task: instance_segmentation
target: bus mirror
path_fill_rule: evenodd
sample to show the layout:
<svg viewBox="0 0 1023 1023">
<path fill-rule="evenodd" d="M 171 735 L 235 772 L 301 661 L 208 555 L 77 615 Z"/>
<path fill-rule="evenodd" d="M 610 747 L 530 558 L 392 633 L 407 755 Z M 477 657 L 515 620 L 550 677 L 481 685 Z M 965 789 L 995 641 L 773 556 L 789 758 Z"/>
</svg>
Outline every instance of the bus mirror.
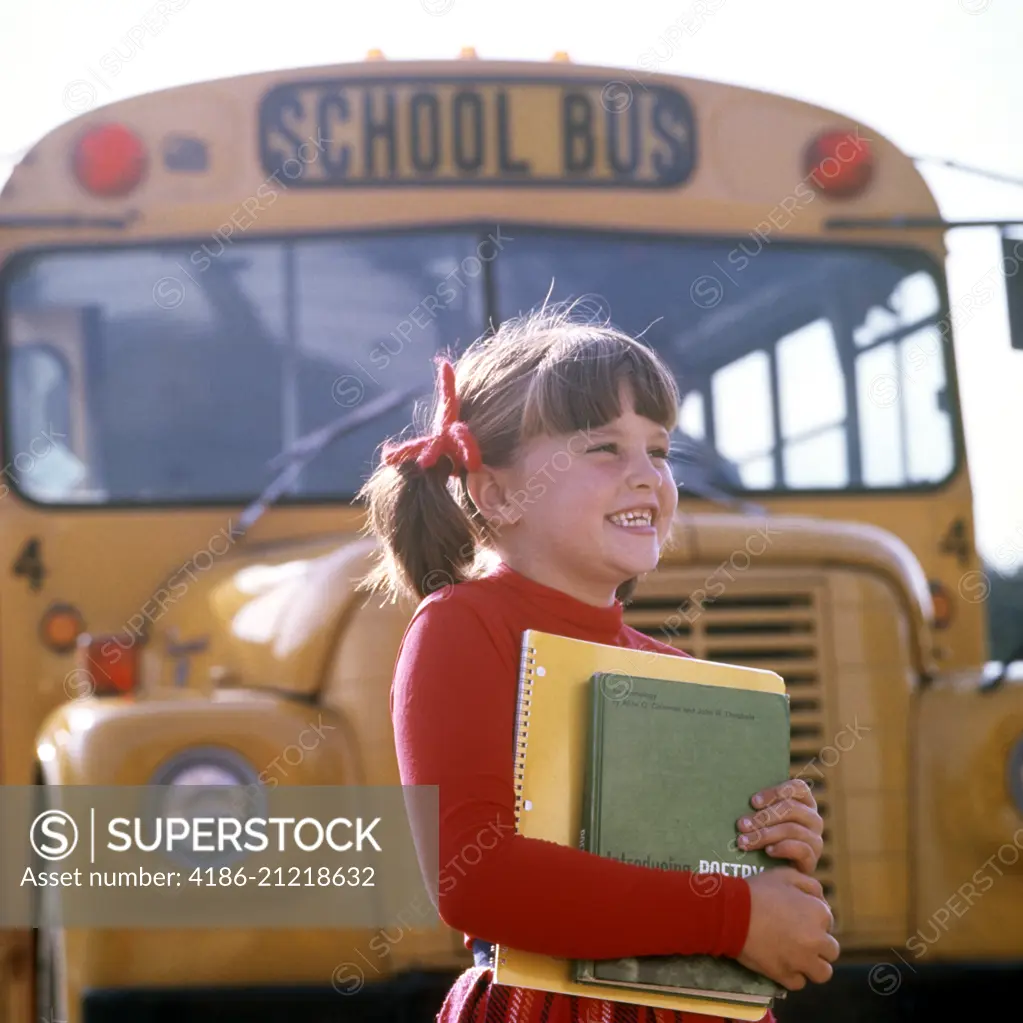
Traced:
<svg viewBox="0 0 1023 1023">
<path fill-rule="evenodd" d="M 1004 272 L 1006 285 L 1007 307 L 1011 345 L 1014 349 L 1023 350 L 1023 271 L 1023 238 L 1013 238 L 1003 234 L 1001 241 L 1003 255 L 1002 268 L 1012 268 L 1012 272 Z"/>
</svg>

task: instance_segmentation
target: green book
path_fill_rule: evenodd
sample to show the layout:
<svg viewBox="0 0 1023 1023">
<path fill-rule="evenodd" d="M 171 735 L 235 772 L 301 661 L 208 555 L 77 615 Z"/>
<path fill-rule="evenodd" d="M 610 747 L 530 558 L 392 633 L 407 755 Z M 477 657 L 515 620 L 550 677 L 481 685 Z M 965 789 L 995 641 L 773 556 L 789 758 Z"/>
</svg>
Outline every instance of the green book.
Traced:
<svg viewBox="0 0 1023 1023">
<path fill-rule="evenodd" d="M 789 777 L 789 707 L 787 695 L 755 690 L 600 673 L 593 675 L 590 753 L 584 798 L 580 847 L 602 856 L 656 868 L 747 877 L 780 863 L 759 850 L 747 852 L 738 847 L 737 819 L 754 812 L 749 801 L 754 793 Z M 787 989 L 727 957 L 699 956 L 659 956 L 574 962 L 574 976 L 577 981 L 769 1005 L 774 998 L 784 997 Z M 713 877 L 696 883 L 713 886 Z"/>
</svg>

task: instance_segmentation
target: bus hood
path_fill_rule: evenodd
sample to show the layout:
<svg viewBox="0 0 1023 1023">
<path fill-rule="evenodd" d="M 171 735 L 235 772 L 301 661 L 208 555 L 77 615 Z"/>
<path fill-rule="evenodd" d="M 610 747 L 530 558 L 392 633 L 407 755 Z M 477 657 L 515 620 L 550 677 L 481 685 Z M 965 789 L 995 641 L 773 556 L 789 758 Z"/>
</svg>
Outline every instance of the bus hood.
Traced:
<svg viewBox="0 0 1023 1023">
<path fill-rule="evenodd" d="M 735 514 L 710 513 L 680 516 L 668 547 L 662 553 L 661 565 L 706 566 L 727 579 L 729 572 L 742 574 L 753 566 L 784 568 L 858 569 L 883 577 L 890 585 L 906 615 L 919 672 L 930 677 L 936 670 L 932 640 L 934 613 L 933 599 L 925 571 L 911 549 L 898 536 L 873 525 L 796 516 L 755 516 Z"/>
<path fill-rule="evenodd" d="M 390 657 L 413 608 L 390 604 L 355 588 L 372 565 L 376 541 L 351 532 L 324 538 L 237 549 L 237 556 L 222 560 L 164 615 L 144 654 L 143 691 L 187 694 L 227 686 L 266 689 L 297 696 L 314 696 L 322 686 L 336 645 L 350 623 L 358 616 L 360 629 L 380 629 L 378 653 Z M 800 567 L 853 567 L 883 575 L 898 595 L 910 623 L 921 664 L 929 664 L 929 631 L 933 612 L 928 582 L 916 558 L 898 538 L 876 527 L 796 517 L 768 517 L 709 513 L 678 515 L 661 565 L 723 567 L 747 568 L 747 551 L 756 565 Z M 391 662 L 373 666 L 375 672 L 390 673 Z M 360 614 L 361 609 L 371 603 L 376 607 Z"/>
<path fill-rule="evenodd" d="M 175 690 L 186 696 L 224 686 L 266 689 L 297 696 L 312 695 L 318 690 L 329 655 L 350 611 L 374 598 L 355 588 L 371 567 L 376 543 L 353 532 L 313 540 L 287 541 L 256 547 L 239 546 L 235 555 L 224 558 L 192 586 L 186 595 L 164 614 L 143 655 L 142 690 L 151 695 L 172 696 Z"/>
</svg>

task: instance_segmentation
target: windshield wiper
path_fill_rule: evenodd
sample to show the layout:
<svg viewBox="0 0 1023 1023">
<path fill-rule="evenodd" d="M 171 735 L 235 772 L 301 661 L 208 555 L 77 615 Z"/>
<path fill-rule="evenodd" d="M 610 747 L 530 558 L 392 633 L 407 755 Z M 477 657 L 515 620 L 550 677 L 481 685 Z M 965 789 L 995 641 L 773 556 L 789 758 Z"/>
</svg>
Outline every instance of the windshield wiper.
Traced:
<svg viewBox="0 0 1023 1023">
<path fill-rule="evenodd" d="M 677 446 L 673 445 L 669 453 L 669 461 L 679 469 L 679 484 L 697 496 L 743 513 L 761 516 L 766 515 L 765 508 L 736 496 L 733 490 L 742 488 L 741 480 L 735 468 L 710 445 L 696 437 L 679 431 L 678 437 L 681 443 Z"/>
<path fill-rule="evenodd" d="M 430 385 L 398 391 L 390 391 L 371 401 L 357 411 L 344 416 L 300 438 L 270 461 L 269 468 L 281 470 L 257 498 L 246 507 L 240 518 L 240 528 L 230 519 L 228 524 L 232 536 L 240 541 L 262 515 L 286 490 L 309 462 L 338 439 L 400 406 L 411 398 L 430 393 L 434 388 Z M 178 570 L 163 581 L 146 602 L 145 606 L 166 588 L 170 580 L 178 574 Z M 142 642 L 148 642 L 152 620 L 147 618 L 140 634 Z"/>
<path fill-rule="evenodd" d="M 280 470 L 260 495 L 245 508 L 234 531 L 234 535 L 239 538 L 247 533 L 269 507 L 275 503 L 297 478 L 306 465 L 337 440 L 406 403 L 409 399 L 432 393 L 433 383 L 429 385 L 388 392 L 369 402 L 357 411 L 343 416 L 303 436 L 271 460 L 268 467 L 272 470 Z"/>
<path fill-rule="evenodd" d="M 411 399 L 433 393 L 433 384 L 384 393 L 353 413 L 344 416 L 300 438 L 270 461 L 268 468 L 279 471 L 259 496 L 244 509 L 233 532 L 239 538 L 245 535 L 259 519 L 288 489 L 306 465 L 337 440 L 386 414 Z M 680 484 L 699 497 L 748 514 L 761 515 L 767 514 L 762 507 L 738 497 L 727 488 L 742 485 L 734 468 L 706 443 L 688 434 L 680 434 L 681 446 L 672 448 L 669 460 L 680 468 Z"/>
</svg>

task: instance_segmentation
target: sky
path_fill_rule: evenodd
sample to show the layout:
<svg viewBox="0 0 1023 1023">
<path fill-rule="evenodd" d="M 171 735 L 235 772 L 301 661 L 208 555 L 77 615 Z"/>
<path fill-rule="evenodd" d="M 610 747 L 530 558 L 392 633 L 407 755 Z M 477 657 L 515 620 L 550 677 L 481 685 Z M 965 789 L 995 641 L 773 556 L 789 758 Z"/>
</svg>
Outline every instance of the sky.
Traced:
<svg viewBox="0 0 1023 1023">
<path fill-rule="evenodd" d="M 473 45 L 481 58 L 543 60 L 564 49 L 575 62 L 630 69 L 649 68 L 776 92 L 829 107 L 882 134 L 910 154 L 954 161 L 1023 180 L 1023 76 L 1019 72 L 1019 48 L 1023 41 L 1023 2 L 1016 0 L 657 0 L 301 0 L 266 7 L 241 0 L 0 0 L 0 185 L 7 177 L 14 159 L 49 130 L 87 108 L 174 85 L 265 70 L 308 67 L 359 60 L 375 47 L 393 59 L 448 58 Z M 991 228 L 949 232 L 948 280 L 968 453 L 971 465 L 978 550 L 991 565 L 1005 572 L 1023 565 L 1023 418 L 1023 353 L 1010 348 L 997 232 Z M 1023 188 L 924 161 L 920 166 L 947 219 L 1023 219 Z M 991 298 L 972 304 L 964 300 L 985 278 L 997 285 Z M 115 48 L 121 61 L 100 61 Z"/>
</svg>

